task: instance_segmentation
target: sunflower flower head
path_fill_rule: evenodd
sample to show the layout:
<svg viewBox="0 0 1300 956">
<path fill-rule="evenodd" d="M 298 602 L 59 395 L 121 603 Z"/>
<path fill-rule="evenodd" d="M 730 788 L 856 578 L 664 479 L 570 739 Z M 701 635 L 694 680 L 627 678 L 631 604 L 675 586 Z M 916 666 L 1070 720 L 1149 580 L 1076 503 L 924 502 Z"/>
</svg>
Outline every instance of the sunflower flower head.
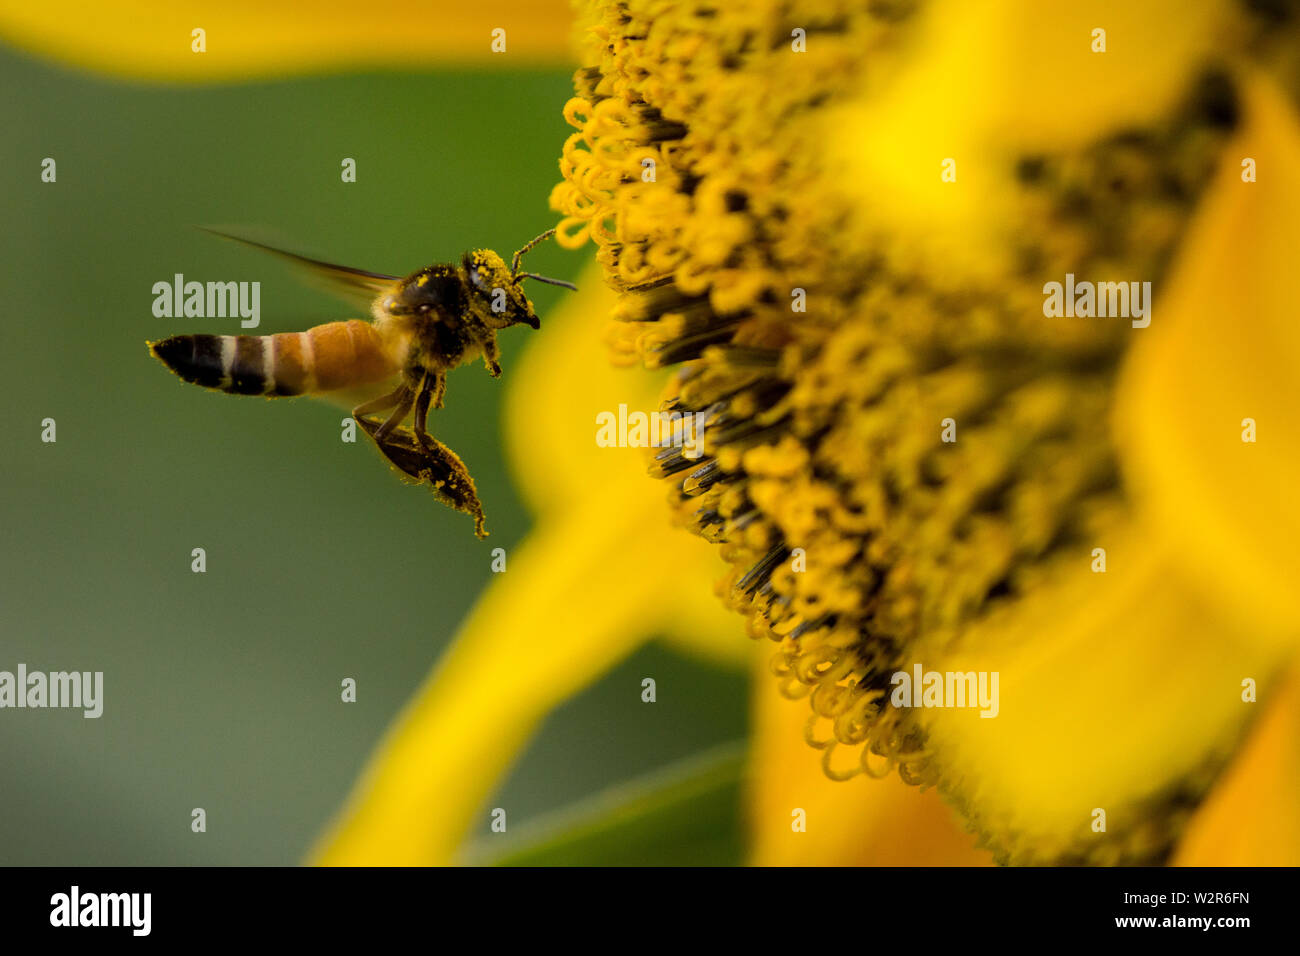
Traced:
<svg viewBox="0 0 1300 956">
<path fill-rule="evenodd" d="M 699 4 L 657 0 L 588 3 L 583 58 L 565 114 L 572 126 L 551 200 L 566 246 L 591 240 L 617 301 L 616 355 L 654 367 L 679 365 L 662 408 L 704 415 L 704 458 L 661 450 L 650 471 L 669 482 L 676 520 L 718 544 L 731 572 L 718 586 L 728 604 L 748 616 L 750 636 L 778 642 L 772 665 L 784 694 L 810 698 L 807 737 L 833 778 L 898 773 L 910 783 L 939 785 L 1004 861 L 1154 861 L 1167 853 L 1189 808 L 1209 785 L 1240 723 L 1177 766 L 1107 792 L 1122 811 L 1104 840 L 1072 821 L 1105 798 L 1085 796 L 1058 821 L 1047 810 L 1032 824 L 968 762 L 947 760 L 937 741 L 953 735 L 920 712 L 890 705 L 891 676 L 923 660 L 964 659 L 983 633 L 994 665 L 1031 645 L 1035 635 L 991 623 L 1072 577 L 1098 544 L 1131 540 L 1136 519 L 1113 424 L 1116 385 L 1139 330 L 1123 319 L 1046 319 L 1043 284 L 1051 279 L 1148 280 L 1158 303 L 1185 234 L 1242 119 L 1242 72 L 1208 52 L 1216 35 L 1237 55 L 1286 60 L 1266 44 L 1267 17 L 1244 4 L 1206 5 L 1163 38 L 1165 61 L 1148 103 L 1133 105 L 1122 91 L 1134 78 L 1092 66 L 1087 16 L 1063 43 L 1091 72 L 1054 104 L 1090 119 L 1068 136 L 979 105 L 980 77 L 935 73 L 935 62 L 968 63 L 966 14 L 949 7 L 940 18 L 916 2 Z M 1004 3 L 973 4 L 1017 53 L 1021 16 Z M 1144 13 L 1104 10 L 1125 44 L 1152 39 Z M 1008 57 L 1032 101 L 1034 56 Z M 948 89 L 949 115 L 936 117 L 934 86 Z"/>
</svg>

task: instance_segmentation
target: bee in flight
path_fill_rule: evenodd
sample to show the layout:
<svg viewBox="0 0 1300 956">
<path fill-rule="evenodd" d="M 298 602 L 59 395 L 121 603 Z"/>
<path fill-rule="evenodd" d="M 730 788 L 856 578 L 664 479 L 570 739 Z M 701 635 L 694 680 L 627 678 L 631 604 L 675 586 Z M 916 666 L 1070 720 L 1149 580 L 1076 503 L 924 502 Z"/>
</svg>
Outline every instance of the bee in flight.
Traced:
<svg viewBox="0 0 1300 956">
<path fill-rule="evenodd" d="M 372 322 L 355 319 L 326 323 L 301 332 L 260 336 L 195 334 L 174 336 L 149 345 L 151 353 L 186 382 L 232 394 L 274 397 L 339 392 L 396 380 L 392 391 L 353 407 L 352 414 L 390 463 L 418 483 L 428 483 L 441 501 L 475 519 L 475 535 L 486 538 L 484 513 L 472 477 L 457 454 L 427 433 L 427 412 L 443 407 L 447 372 L 480 356 L 493 378 L 501 375 L 496 332 L 520 323 L 537 330 L 541 324 L 520 284 L 525 277 L 575 290 L 573 284 L 519 270 L 523 254 L 556 232 L 552 228 L 516 251 L 509 267 L 495 251 L 480 249 L 466 252 L 459 263 L 429 265 L 404 278 L 338 266 L 288 253 L 250 240 L 216 233 L 289 259 L 315 273 L 338 290 L 369 301 Z M 413 411 L 412 429 L 401 425 Z"/>
</svg>

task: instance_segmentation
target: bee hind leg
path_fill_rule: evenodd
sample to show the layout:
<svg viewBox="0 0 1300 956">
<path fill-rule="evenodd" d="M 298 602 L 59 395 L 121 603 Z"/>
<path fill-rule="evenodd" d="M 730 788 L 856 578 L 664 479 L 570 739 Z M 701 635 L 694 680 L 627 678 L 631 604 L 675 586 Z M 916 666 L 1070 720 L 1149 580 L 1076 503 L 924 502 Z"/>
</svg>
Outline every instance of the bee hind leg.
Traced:
<svg viewBox="0 0 1300 956">
<path fill-rule="evenodd" d="M 420 442 L 425 458 L 420 477 L 432 486 L 436 496 L 455 509 L 473 517 L 475 522 L 475 533 L 478 538 L 486 538 L 488 533 L 485 528 L 485 514 L 472 477 L 460 457 L 448 447 L 425 434 Z"/>
<path fill-rule="evenodd" d="M 354 410 L 357 420 L 374 441 L 385 458 L 402 473 L 418 482 L 429 485 L 437 498 L 454 509 L 474 517 L 476 537 L 487 537 L 484 511 L 471 475 L 457 454 L 427 433 L 427 415 L 429 407 L 445 387 L 444 373 L 429 373 L 422 380 L 417 394 L 397 392 Z M 370 412 L 382 410 L 395 404 L 397 408 L 381 427 L 363 417 Z M 413 404 L 415 410 L 414 429 L 396 427 Z"/>
<path fill-rule="evenodd" d="M 378 443 L 403 419 L 410 408 L 410 386 L 405 382 L 392 392 L 352 408 L 352 418 L 362 425 L 368 434 Z M 365 420 L 365 416 L 386 410 L 395 406 L 396 410 L 378 429 Z"/>
<path fill-rule="evenodd" d="M 415 397 L 409 386 L 403 385 L 395 392 L 398 396 L 396 406 L 387 418 L 371 436 L 376 442 L 382 444 L 390 433 L 397 428 L 411 410 Z"/>
<path fill-rule="evenodd" d="M 474 518 L 476 536 L 483 538 L 487 536 L 484 511 L 472 477 L 458 455 L 445 445 L 424 433 L 418 438 L 412 429 L 400 428 L 376 443 L 382 454 L 401 472 L 418 482 L 429 485 L 435 496 L 445 504 Z"/>
</svg>

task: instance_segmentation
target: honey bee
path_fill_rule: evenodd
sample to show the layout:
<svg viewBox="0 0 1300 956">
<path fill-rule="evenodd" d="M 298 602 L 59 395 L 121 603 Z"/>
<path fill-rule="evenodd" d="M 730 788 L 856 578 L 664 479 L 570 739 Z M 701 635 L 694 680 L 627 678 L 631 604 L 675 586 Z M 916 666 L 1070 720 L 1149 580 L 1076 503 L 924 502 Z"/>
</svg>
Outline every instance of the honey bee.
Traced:
<svg viewBox="0 0 1300 956">
<path fill-rule="evenodd" d="M 465 253 L 459 263 L 429 265 L 404 278 L 334 265 L 222 233 L 218 234 L 294 261 L 346 294 L 368 301 L 372 319 L 329 322 L 300 332 L 259 336 L 195 334 L 174 336 L 148 345 L 153 355 L 186 382 L 231 394 L 273 397 L 336 393 L 393 380 L 394 389 L 352 408 L 352 415 L 391 464 L 415 482 L 428 484 L 440 501 L 474 518 L 476 536 L 486 537 L 484 512 L 472 478 L 459 456 L 427 432 L 428 411 L 443 407 L 447 372 L 480 356 L 492 377 L 501 376 L 497 331 L 520 324 L 539 330 L 540 322 L 520 284 L 527 278 L 576 290 L 573 284 L 520 270 L 522 255 L 554 234 L 554 228 L 539 235 L 514 254 L 509 268 L 498 253 L 482 248 Z M 413 414 L 413 428 L 403 427 L 404 419 Z"/>
</svg>

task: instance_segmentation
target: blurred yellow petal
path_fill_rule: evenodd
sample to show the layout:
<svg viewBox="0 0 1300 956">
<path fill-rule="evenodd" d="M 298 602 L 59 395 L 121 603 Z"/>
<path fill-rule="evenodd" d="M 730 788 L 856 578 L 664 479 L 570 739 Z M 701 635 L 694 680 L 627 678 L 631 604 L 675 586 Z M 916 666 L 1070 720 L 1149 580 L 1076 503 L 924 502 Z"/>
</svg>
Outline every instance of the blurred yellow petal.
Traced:
<svg viewBox="0 0 1300 956">
<path fill-rule="evenodd" d="M 1031 4 L 1018 0 L 971 0 L 926 7 L 893 69 L 872 70 L 860 99 L 826 113 L 814 141 L 829 144 L 832 173 L 862 211 L 860 227 L 889 235 L 893 243 L 925 250 L 943 273 L 955 266 L 976 274 L 1006 270 L 1011 263 L 1002 230 L 1016 221 L 1010 204 L 1016 196 L 1015 159 L 1027 151 L 1063 151 L 1164 114 L 1210 55 L 1220 50 L 1232 5 L 1225 3 L 1164 0 Z M 941 179 L 941 162 L 954 160 L 955 182 Z M 1105 52 L 1093 52 L 1095 28 L 1105 30 Z"/>
<path fill-rule="evenodd" d="M 640 367 L 619 367 L 612 363 L 604 324 L 617 299 L 593 263 L 577 281 L 582 293 L 543 322 L 543 330 L 519 367 L 510 371 L 513 380 L 505 402 L 505 431 L 519 489 L 532 510 L 539 514 L 567 506 L 584 488 L 612 483 L 619 485 L 630 502 L 645 502 L 647 522 L 664 523 L 669 513 L 663 502 L 668 489 L 647 479 L 645 450 L 600 448 L 595 441 L 598 414 L 618 411 L 620 404 L 647 412 L 658 409 L 667 374 Z M 678 558 L 664 567 L 663 575 L 675 577 L 680 586 L 673 592 L 673 623 L 662 636 L 679 649 L 730 666 L 742 666 L 748 660 L 742 619 L 723 608 L 710 586 L 726 569 L 708 543 L 681 533 Z"/>
<path fill-rule="evenodd" d="M 1128 476 L 1142 505 L 1155 517 L 1198 584 L 1232 603 L 1240 615 L 1270 623 L 1274 631 L 1293 641 L 1300 626 L 1300 563 L 1295 542 L 1300 541 L 1300 500 L 1295 489 L 1300 469 L 1300 328 L 1295 315 L 1294 279 L 1300 238 L 1300 135 L 1293 106 L 1259 78 L 1245 88 L 1246 123 L 1234 144 L 1225 150 L 1222 167 L 1163 300 L 1157 294 L 1150 328 L 1139 333 L 1117 401 L 1115 420 Z M 1258 163 L 1258 182 L 1242 182 L 1242 160 L 1248 156 Z M 1247 418 L 1256 423 L 1257 441 L 1242 441 Z"/>
<path fill-rule="evenodd" d="M 1245 745 L 1206 802 L 1197 812 L 1173 862 L 1179 866 L 1300 866 L 1300 674 L 1293 672 L 1286 684 L 1253 705 L 1265 709 Z"/>
<path fill-rule="evenodd" d="M 478 64 L 503 68 L 569 63 L 572 17 L 567 0 L 491 0 L 471 4 L 409 0 L 376 0 L 370 3 L 324 0 L 306 7 L 255 0 L 229 0 L 220 3 L 179 0 L 136 0 L 127 4 L 107 4 L 84 0 L 43 0 L 39 3 L 5 0 L 0 5 L 0 40 L 51 59 L 99 72 L 137 80 L 205 82 L 281 76 L 344 68 L 389 68 L 422 69 Z M 493 29 L 505 29 L 505 53 L 492 53 Z M 205 53 L 192 50 L 194 29 L 204 30 Z"/>
<path fill-rule="evenodd" d="M 1242 680 L 1257 680 L 1261 700 L 1271 699 L 1297 636 L 1295 543 L 1300 517 L 1291 489 L 1300 459 L 1300 431 L 1290 426 L 1300 399 L 1294 377 L 1300 345 L 1288 308 L 1287 279 L 1300 235 L 1300 143 L 1291 106 L 1261 80 L 1243 85 L 1246 122 L 1225 158 L 1167 283 L 1163 308 L 1157 295 L 1151 328 L 1139 332 L 1116 403 L 1114 426 L 1139 516 L 1131 527 L 1095 544 L 1107 548 L 1107 573 L 1092 574 L 1082 553 L 1076 569 L 975 626 L 953 652 L 920 658 L 928 669 L 1000 671 L 1001 711 L 996 719 L 982 721 L 974 711 L 927 711 L 923 717 L 955 798 L 1013 861 L 1139 859 L 1175 834 L 1263 705 L 1242 702 Z M 1254 780 L 1261 804 L 1294 799 L 1285 761 Z M 1275 175 L 1254 184 L 1241 181 L 1241 159 L 1264 161 Z M 1271 423 L 1259 443 L 1241 442 L 1241 418 Z M 1091 830 L 1094 809 L 1107 811 L 1107 834 Z"/>
<path fill-rule="evenodd" d="M 1251 624 L 1235 618 L 1184 574 L 1168 543 L 1147 529 L 1131 527 L 1097 543 L 1107 548 L 1107 572 L 1092 573 L 1088 554 L 1079 555 L 1078 568 L 1004 606 L 973 626 L 955 648 L 918 649 L 917 660 L 926 670 L 999 673 L 998 710 L 994 719 L 982 719 L 979 708 L 924 708 L 919 715 L 952 797 L 1010 862 L 1150 860 L 1168 841 L 1162 826 L 1178 826 L 1177 813 L 1203 794 L 1256 711 L 1241 699 L 1243 678 L 1255 679 L 1264 698 L 1273 690 L 1284 655 L 1256 638 Z M 1106 811 L 1106 833 L 1091 829 L 1097 809 Z"/>
<path fill-rule="evenodd" d="M 507 411 L 507 444 L 528 498 L 541 515 L 524 543 L 508 552 L 506 572 L 495 575 L 443 660 L 389 732 L 336 827 L 314 854 L 317 862 L 334 865 L 413 865 L 450 863 L 485 802 L 545 716 L 649 638 L 665 633 L 687 641 L 703 634 L 710 656 L 726 661 L 742 651 L 723 650 L 722 640 L 743 650 L 740 619 L 726 617 L 711 598 L 710 582 L 720 572 L 720 561 L 708 546 L 668 525 L 662 488 L 645 476 L 645 449 L 597 447 L 595 413 L 625 403 L 648 410 L 657 407 L 658 376 L 611 369 L 598 333 L 612 295 L 590 271 L 580 281 L 581 291 L 547 319 L 513 376 Z"/>
<path fill-rule="evenodd" d="M 548 712 L 590 683 L 651 635 L 671 603 L 659 590 L 664 563 L 677 553 L 677 536 L 652 514 L 629 506 L 617 485 L 592 492 L 583 510 L 542 522 L 508 558 L 508 571 L 495 576 L 448 653 L 391 730 L 362 779 L 341 824 L 317 853 L 317 862 L 332 865 L 422 865 L 450 863 L 482 805 Z"/>
<path fill-rule="evenodd" d="M 744 619 L 726 606 L 715 593 L 712 582 L 723 576 L 725 567 L 714 549 L 705 542 L 677 530 L 679 539 L 691 542 L 693 546 L 683 552 L 699 552 L 688 562 L 681 558 L 683 568 L 689 568 L 689 578 L 680 573 L 675 576 L 679 586 L 673 593 L 675 612 L 661 636 L 664 642 L 683 653 L 723 667 L 740 669 L 748 663 L 750 651 L 745 633 Z"/>
<path fill-rule="evenodd" d="M 662 501 L 664 490 L 656 485 L 647 490 L 645 450 L 603 448 L 596 445 L 597 414 L 618 409 L 620 403 L 646 411 L 657 409 L 667 373 L 613 366 L 603 335 L 617 296 L 605 283 L 598 267 L 591 263 L 578 278 L 579 294 L 569 296 L 553 314 L 546 316 L 518 367 L 507 369 L 510 383 L 504 407 L 505 436 L 521 494 L 534 512 L 541 513 L 573 503 L 591 487 L 613 481 L 641 486 L 642 496 L 657 494 Z"/>
<path fill-rule="evenodd" d="M 839 783 L 828 778 L 804 738 L 808 715 L 807 702 L 789 700 L 773 692 L 769 667 L 772 648 L 767 641 L 755 646 L 755 673 L 753 704 L 753 743 L 747 798 L 752 864 L 763 866 L 934 866 L 985 865 L 993 862 L 989 852 L 975 849 L 975 837 L 964 828 L 934 790 L 922 791 L 904 783 L 894 774 L 882 779 L 857 778 Z M 799 808 L 806 813 L 806 832 L 794 831 L 792 813 Z"/>
</svg>

